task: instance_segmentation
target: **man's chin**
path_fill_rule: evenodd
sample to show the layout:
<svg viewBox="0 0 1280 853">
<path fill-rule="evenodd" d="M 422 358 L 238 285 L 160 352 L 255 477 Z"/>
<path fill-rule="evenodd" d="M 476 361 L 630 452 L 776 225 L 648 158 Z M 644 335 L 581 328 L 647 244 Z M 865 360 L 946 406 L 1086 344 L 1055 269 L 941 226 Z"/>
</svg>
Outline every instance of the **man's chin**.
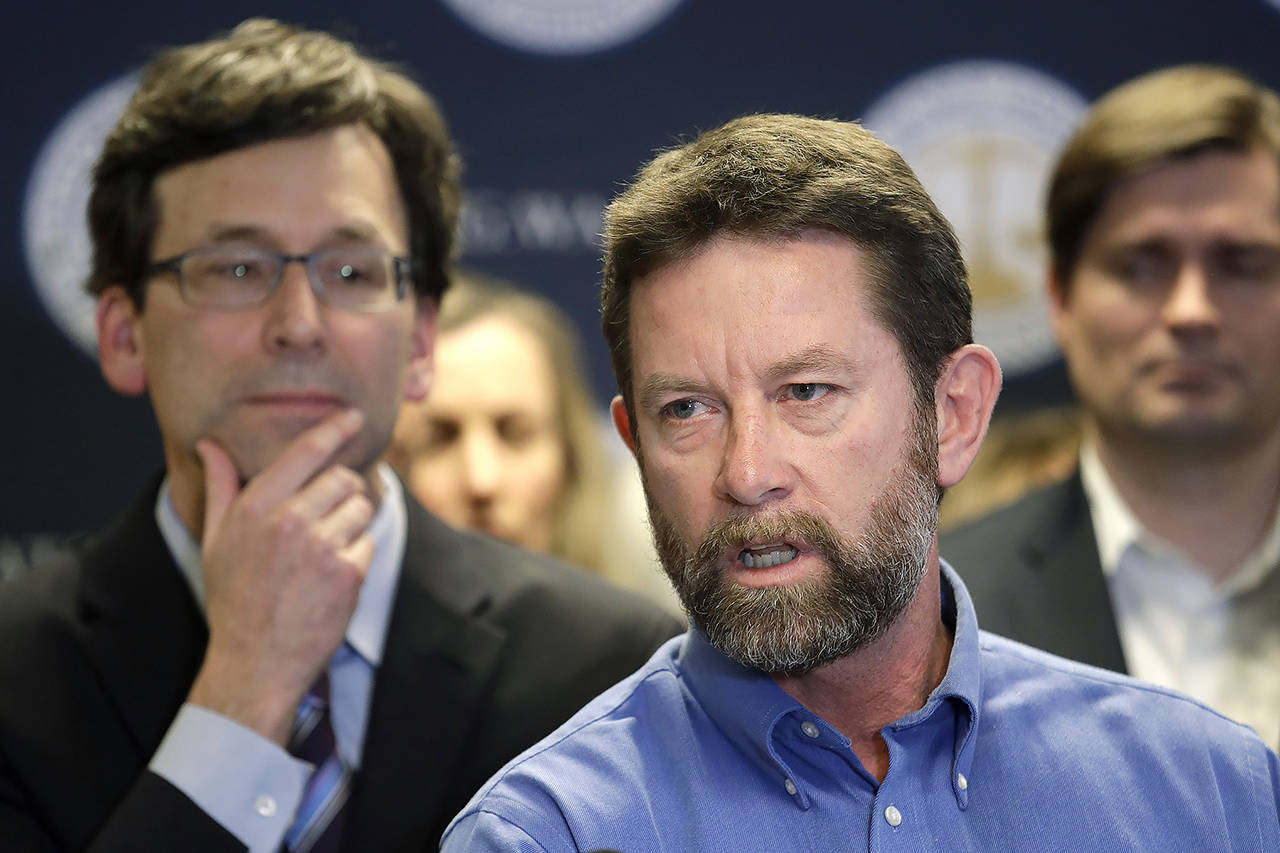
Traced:
<svg viewBox="0 0 1280 853">
<path fill-rule="evenodd" d="M 210 436 L 227 451 L 234 463 L 241 482 L 247 482 L 265 471 L 294 444 L 298 434 L 281 434 L 263 431 L 255 435 L 238 435 L 232 438 L 224 438 L 216 435 Z M 362 435 L 358 435 L 329 459 L 315 466 L 315 474 L 337 465 L 345 466 L 363 475 L 369 471 L 378 457 L 366 451 L 366 441 Z"/>
<path fill-rule="evenodd" d="M 748 668 L 771 675 L 797 675 L 809 672 L 855 651 L 861 642 L 854 633 L 832 623 L 813 619 L 810 614 L 786 608 L 779 609 L 775 603 L 763 603 L 751 613 L 743 612 L 741 619 L 734 624 L 694 620 L 720 652 Z"/>
<path fill-rule="evenodd" d="M 716 582 L 682 586 L 679 590 L 682 602 L 692 621 L 706 633 L 714 646 L 727 656 L 750 668 L 773 674 L 793 674 L 810 670 L 849 651 L 849 642 L 853 636 L 846 622 L 818 603 L 827 601 L 831 591 L 829 575 L 822 574 L 783 584 L 747 586 L 722 573 Z"/>
<path fill-rule="evenodd" d="M 1164 407 L 1161 411 L 1149 412 L 1139 417 L 1133 427 L 1142 441 L 1174 447 L 1183 446 L 1195 446 L 1207 450 L 1220 445 L 1235 445 L 1248 440 L 1248 426 L 1241 414 L 1224 406 L 1181 405 Z"/>
</svg>

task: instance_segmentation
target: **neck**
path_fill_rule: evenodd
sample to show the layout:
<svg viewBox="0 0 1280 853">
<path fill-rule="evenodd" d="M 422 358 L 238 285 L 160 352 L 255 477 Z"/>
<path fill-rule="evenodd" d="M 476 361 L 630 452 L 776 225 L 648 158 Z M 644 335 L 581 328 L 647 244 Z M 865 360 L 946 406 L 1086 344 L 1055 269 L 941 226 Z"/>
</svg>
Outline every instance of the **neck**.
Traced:
<svg viewBox="0 0 1280 853">
<path fill-rule="evenodd" d="M 871 775 L 882 782 L 889 769 L 888 749 L 880 732 L 887 725 L 921 707 L 945 675 L 954 637 L 942 619 L 938 554 L 936 540 L 929 555 L 929 566 L 912 602 L 883 636 L 865 648 L 802 675 L 774 677 L 787 693 L 850 738 L 853 750 Z"/>
<path fill-rule="evenodd" d="M 1262 541 L 1274 521 L 1280 496 L 1280 433 L 1249 446 L 1238 443 L 1218 453 L 1206 448 L 1178 447 L 1111 434 L 1089 423 L 1086 433 L 1096 446 L 1099 459 L 1122 499 L 1143 528 L 1178 547 L 1217 583 L 1227 578 Z"/>
</svg>

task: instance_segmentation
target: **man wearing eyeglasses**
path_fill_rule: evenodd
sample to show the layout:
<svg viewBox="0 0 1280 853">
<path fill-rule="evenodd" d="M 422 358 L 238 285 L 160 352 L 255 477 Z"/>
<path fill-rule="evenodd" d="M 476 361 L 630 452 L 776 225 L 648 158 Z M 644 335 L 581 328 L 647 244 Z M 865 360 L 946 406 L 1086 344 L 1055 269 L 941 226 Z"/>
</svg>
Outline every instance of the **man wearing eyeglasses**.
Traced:
<svg viewBox="0 0 1280 853">
<path fill-rule="evenodd" d="M 421 399 L 430 388 L 436 303 L 445 285 L 458 199 L 456 168 L 444 124 L 429 97 L 404 77 L 329 36 L 256 19 L 220 39 L 167 52 L 152 64 L 97 163 L 90 211 L 101 368 L 114 390 L 150 396 L 163 440 L 166 476 L 69 561 L 35 570 L 0 603 L 0 850 L 433 850 L 445 823 L 487 776 L 610 683 L 629 672 L 680 626 L 657 609 L 547 560 L 448 528 L 422 511 L 379 459 L 403 399 Z"/>
</svg>

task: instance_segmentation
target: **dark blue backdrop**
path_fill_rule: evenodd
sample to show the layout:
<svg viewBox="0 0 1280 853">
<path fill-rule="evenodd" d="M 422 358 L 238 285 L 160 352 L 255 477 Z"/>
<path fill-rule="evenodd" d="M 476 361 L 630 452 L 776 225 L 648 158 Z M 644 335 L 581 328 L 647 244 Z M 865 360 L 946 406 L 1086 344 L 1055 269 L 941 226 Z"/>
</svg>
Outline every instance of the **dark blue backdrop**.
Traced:
<svg viewBox="0 0 1280 853">
<path fill-rule="evenodd" d="M 257 13 L 336 31 L 405 66 L 441 100 L 459 143 L 472 202 L 466 218 L 467 264 L 541 289 L 565 306 L 584 329 L 601 402 L 613 389 L 596 324 L 595 288 L 599 263 L 595 240 L 600 206 L 655 148 L 744 112 L 771 110 L 850 118 L 879 117 L 877 128 L 902 148 L 958 227 L 974 268 L 982 339 L 994 339 L 1009 372 L 1005 404 L 1028 405 L 1065 394 L 1061 371 L 1048 347 L 1039 298 L 1042 251 L 1037 216 L 1043 168 L 1085 101 L 1141 71 L 1184 61 L 1213 61 L 1237 65 L 1272 85 L 1279 84 L 1280 0 L 1053 3 L 993 0 L 870 3 L 650 0 L 654 21 L 608 48 L 583 47 L 647 4 L 645 0 L 425 0 L 414 3 L 238 2 L 182 5 L 160 0 L 94 5 L 55 0 L 12 8 L 0 33 L 5 131 L 0 137 L 0 251 L 3 262 L 0 350 L 6 405 L 0 424 L 0 536 L 94 526 L 121 506 L 160 461 L 158 438 L 145 402 L 118 398 L 105 387 L 90 356 L 70 339 L 39 293 L 63 294 L 82 269 L 83 225 L 74 205 L 104 108 L 89 96 L 140 66 L 157 47 L 199 39 Z M 515 46 L 548 34 L 578 37 L 576 48 Z M 506 36 L 493 37 L 475 23 L 485 13 L 508 18 Z M 43 152 L 47 164 L 40 181 L 31 177 Z M 66 160 L 47 160 L 55 147 Z"/>
</svg>

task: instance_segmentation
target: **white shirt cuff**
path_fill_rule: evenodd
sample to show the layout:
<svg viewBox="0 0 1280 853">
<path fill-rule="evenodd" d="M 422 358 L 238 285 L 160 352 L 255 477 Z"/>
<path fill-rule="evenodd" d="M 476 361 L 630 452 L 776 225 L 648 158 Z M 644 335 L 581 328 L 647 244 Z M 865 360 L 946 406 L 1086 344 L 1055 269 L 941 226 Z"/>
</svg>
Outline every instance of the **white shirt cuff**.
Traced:
<svg viewBox="0 0 1280 853">
<path fill-rule="evenodd" d="M 273 853 L 277 851 L 300 803 L 305 785 L 314 768 L 308 763 L 292 757 L 281 746 L 255 732 L 213 711 L 188 703 L 182 706 L 148 767 L 187 795 L 195 804 L 244 843 L 252 853 Z"/>
</svg>

